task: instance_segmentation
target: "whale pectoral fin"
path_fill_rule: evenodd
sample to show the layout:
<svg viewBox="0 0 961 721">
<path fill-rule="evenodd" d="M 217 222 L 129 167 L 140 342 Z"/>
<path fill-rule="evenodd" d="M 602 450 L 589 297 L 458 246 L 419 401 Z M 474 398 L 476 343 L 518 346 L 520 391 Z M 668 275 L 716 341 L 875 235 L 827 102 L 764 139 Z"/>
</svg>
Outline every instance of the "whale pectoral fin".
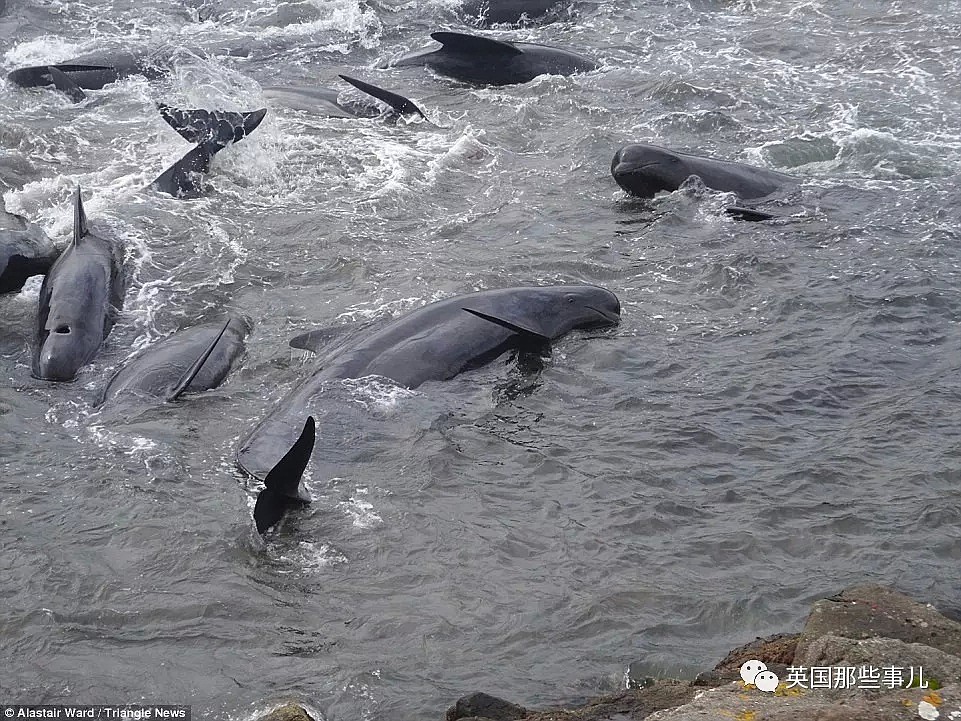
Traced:
<svg viewBox="0 0 961 721">
<path fill-rule="evenodd" d="M 67 95 L 74 103 L 79 103 L 88 97 L 81 88 L 63 72 L 57 66 L 48 66 L 47 70 L 53 83 L 56 88 Z"/>
<path fill-rule="evenodd" d="M 484 313 L 464 306 L 463 310 L 482 319 L 501 326 L 515 332 L 525 340 L 533 344 L 540 345 L 550 344 L 551 338 L 539 332 L 517 322 Z"/>
<path fill-rule="evenodd" d="M 764 221 L 774 219 L 780 217 L 774 214 L 752 208 L 741 206 L 727 206 L 724 212 L 736 220 L 750 221 L 755 222 Z"/>
<path fill-rule="evenodd" d="M 194 198 L 200 196 L 202 189 L 201 175 L 208 172 L 211 158 L 222 146 L 212 142 L 199 144 L 182 158 L 164 172 L 148 186 L 178 198 Z"/>
<path fill-rule="evenodd" d="M 267 112 L 266 108 L 249 112 L 194 110 L 182 110 L 158 103 L 158 109 L 163 119 L 186 140 L 193 143 L 216 143 L 221 148 L 233 142 L 238 142 L 255 130 L 263 120 Z"/>
<path fill-rule="evenodd" d="M 426 115 L 408 98 L 357 79 L 342 74 L 338 76 L 360 90 L 385 103 L 392 107 L 396 112 L 402 115 L 418 115 L 426 120 Z"/>
<path fill-rule="evenodd" d="M 230 318 L 228 317 L 222 328 L 212 342 L 206 347 L 204 351 L 193 364 L 192 364 L 167 396 L 166 401 L 169 402 L 175 400 L 184 392 L 200 371 L 223 336 L 227 329 L 230 323 Z"/>
<path fill-rule="evenodd" d="M 263 533 L 281 519 L 285 511 L 291 506 L 309 504 L 310 499 L 302 487 L 301 479 L 312 454 L 315 441 L 315 422 L 313 417 L 309 415 L 302 432 L 296 442 L 280 461 L 268 473 L 264 482 L 265 488 L 258 496 L 254 511 L 254 518 L 258 532 Z"/>
<path fill-rule="evenodd" d="M 431 33 L 431 38 L 443 45 L 445 49 L 453 52 L 490 55 L 511 56 L 523 54 L 521 50 L 509 43 L 481 36 L 445 31 Z"/>
</svg>

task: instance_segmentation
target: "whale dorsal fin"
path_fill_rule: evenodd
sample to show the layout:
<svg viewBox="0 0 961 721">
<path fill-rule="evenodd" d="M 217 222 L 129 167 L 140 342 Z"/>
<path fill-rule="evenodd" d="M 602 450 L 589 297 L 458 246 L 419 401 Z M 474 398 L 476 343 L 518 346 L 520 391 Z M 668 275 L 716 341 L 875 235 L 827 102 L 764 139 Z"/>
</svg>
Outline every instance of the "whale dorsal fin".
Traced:
<svg viewBox="0 0 961 721">
<path fill-rule="evenodd" d="M 446 31 L 439 31 L 431 34 L 432 39 L 442 44 L 446 49 L 456 52 L 492 55 L 502 55 L 509 56 L 522 54 L 521 50 L 512 44 L 486 37 L 462 33 Z"/>
<path fill-rule="evenodd" d="M 78 184 L 75 194 L 75 202 L 73 232 L 73 243 L 75 247 L 79 245 L 81 239 L 88 234 L 87 223 L 81 195 L 81 189 Z"/>
<path fill-rule="evenodd" d="M 73 102 L 77 103 L 85 100 L 87 96 L 80 87 L 61 70 L 56 66 L 50 65 L 47 69 L 55 88 L 66 94 Z"/>
<path fill-rule="evenodd" d="M 290 347 L 318 353 L 331 342 L 359 329 L 372 325 L 378 321 L 362 320 L 331 326 L 317 328 L 291 338 L 289 342 Z"/>
<path fill-rule="evenodd" d="M 531 328 L 517 322 L 495 316 L 463 306 L 463 310 L 482 319 L 503 327 L 516 333 L 526 340 L 538 344 L 550 344 L 551 338 Z"/>
<path fill-rule="evenodd" d="M 309 416 L 298 439 L 287 453 L 268 473 L 265 479 L 265 488 L 258 496 L 254 511 L 254 520 L 259 533 L 263 533 L 280 520 L 288 507 L 310 503 L 310 499 L 301 488 L 301 480 L 312 453 L 315 441 L 315 422 L 313 417 Z"/>
<path fill-rule="evenodd" d="M 357 79 L 342 74 L 338 76 L 360 90 L 389 105 L 398 113 L 402 115 L 411 115 L 416 114 L 427 120 L 426 115 L 408 98 Z"/>
<path fill-rule="evenodd" d="M 736 220 L 752 221 L 757 222 L 769 220 L 777 218 L 777 215 L 751 207 L 741 206 L 729 206 L 724 209 L 725 214 L 732 216 Z"/>
<path fill-rule="evenodd" d="M 197 143 L 213 142 L 223 147 L 231 143 L 238 142 L 255 130 L 267 114 L 267 108 L 249 112 L 240 112 L 196 109 L 192 110 L 182 110 L 163 104 L 158 104 L 158 108 L 163 119 L 188 142 Z"/>
<path fill-rule="evenodd" d="M 177 384 L 171 391 L 166 400 L 168 402 L 175 400 L 183 393 L 198 374 L 225 333 L 232 319 L 228 317 L 223 326 L 212 342 L 207 347 L 194 363 L 188 368 Z"/>
</svg>

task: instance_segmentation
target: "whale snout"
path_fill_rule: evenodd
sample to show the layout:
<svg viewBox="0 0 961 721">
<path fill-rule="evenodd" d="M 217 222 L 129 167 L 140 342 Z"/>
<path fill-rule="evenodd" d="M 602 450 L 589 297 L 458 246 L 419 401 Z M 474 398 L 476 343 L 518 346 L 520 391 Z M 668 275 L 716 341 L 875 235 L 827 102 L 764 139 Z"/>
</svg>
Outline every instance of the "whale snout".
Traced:
<svg viewBox="0 0 961 721">
<path fill-rule="evenodd" d="M 78 372 L 92 353 L 85 352 L 86 344 L 82 333 L 68 323 L 60 323 L 51 329 L 37 353 L 33 376 L 43 380 L 66 382 L 74 380 Z"/>
<path fill-rule="evenodd" d="M 7 79 L 12 83 L 22 88 L 39 87 L 53 85 L 53 81 L 47 66 L 32 66 L 13 70 L 7 75 Z"/>
<path fill-rule="evenodd" d="M 593 319 L 598 326 L 617 325 L 620 321 L 620 314 L 621 308 L 619 300 L 613 292 L 603 288 L 597 288 L 594 293 L 594 297 L 585 302 L 584 307 L 591 311 L 593 315 Z"/>
</svg>

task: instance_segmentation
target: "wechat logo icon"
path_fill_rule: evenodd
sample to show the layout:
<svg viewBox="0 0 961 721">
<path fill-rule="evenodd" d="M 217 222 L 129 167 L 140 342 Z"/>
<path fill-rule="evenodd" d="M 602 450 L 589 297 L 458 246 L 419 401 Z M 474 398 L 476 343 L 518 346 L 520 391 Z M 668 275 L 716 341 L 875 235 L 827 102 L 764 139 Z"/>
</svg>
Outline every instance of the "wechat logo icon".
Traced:
<svg viewBox="0 0 961 721">
<path fill-rule="evenodd" d="M 748 660 L 740 668 L 740 675 L 745 684 L 751 684 L 755 686 L 760 690 L 767 693 L 771 693 L 775 691 L 779 682 L 778 676 L 772 672 L 767 670 L 766 666 L 763 662 L 756 660 Z"/>
</svg>

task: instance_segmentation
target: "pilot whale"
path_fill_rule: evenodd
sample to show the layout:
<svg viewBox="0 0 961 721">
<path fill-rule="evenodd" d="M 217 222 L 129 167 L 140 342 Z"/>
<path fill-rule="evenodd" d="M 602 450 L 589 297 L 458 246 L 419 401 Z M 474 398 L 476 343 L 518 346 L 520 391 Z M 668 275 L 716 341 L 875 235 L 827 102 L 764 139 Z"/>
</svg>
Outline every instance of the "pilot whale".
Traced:
<svg viewBox="0 0 961 721">
<path fill-rule="evenodd" d="M 115 313 L 122 307 L 125 285 L 122 267 L 122 253 L 115 241 L 89 233 L 79 186 L 75 195 L 73 240 L 55 262 L 46 276 L 40 289 L 38 322 L 32 370 L 34 376 L 43 380 L 68 381 L 73 379 L 81 367 L 93 359 L 113 325 Z"/>
<path fill-rule="evenodd" d="M 112 83 L 132 75 L 142 75 L 149 80 L 160 78 L 170 72 L 165 58 L 155 55 L 144 55 L 127 52 L 99 53 L 77 57 L 63 63 L 26 67 L 13 70 L 7 76 L 10 82 L 23 88 L 52 86 L 64 93 L 76 103 L 86 99 L 85 90 L 99 90 Z"/>
<path fill-rule="evenodd" d="M 421 307 L 324 354 L 315 374 L 276 405 L 274 410 L 244 439 L 236 457 L 240 467 L 260 479 L 274 466 L 297 437 L 306 416 L 320 413 L 324 389 L 339 380 L 376 376 L 384 377 L 411 390 L 429 381 L 449 379 L 462 372 L 485 365 L 511 349 L 539 349 L 574 329 L 615 325 L 619 321 L 620 303 L 611 291 L 595 286 L 570 286 L 518 287 L 484 291 L 450 298 Z M 324 350 L 325 332 L 315 331 L 293 338 L 290 345 L 316 351 Z"/>
<path fill-rule="evenodd" d="M 28 223 L 23 229 L 0 229 L 0 294 L 22 289 L 28 277 L 46 274 L 61 253 L 41 229 Z"/>
<path fill-rule="evenodd" d="M 733 192 L 745 200 L 761 198 L 781 189 L 799 183 L 798 179 L 780 172 L 739 163 L 679 152 L 658 146 L 644 143 L 626 145 L 618 150 L 612 159 L 611 172 L 617 184 L 630 194 L 645 198 L 653 198 L 656 193 L 662 191 L 675 191 L 692 175 L 699 176 L 706 186 L 718 191 Z"/>
<path fill-rule="evenodd" d="M 147 348 L 127 363 L 113 376 L 104 389 L 96 405 L 114 402 L 123 397 L 171 401 L 188 392 L 198 392 L 214 388 L 221 384 L 245 349 L 245 339 L 250 329 L 250 322 L 245 318 L 230 316 L 223 322 L 203 324 L 182 330 Z"/>
<path fill-rule="evenodd" d="M 267 86 L 263 88 L 265 97 L 291 109 L 336 118 L 376 118 L 384 116 L 388 120 L 395 120 L 400 117 L 417 116 L 426 119 L 426 116 L 419 107 L 406 97 L 378 87 L 369 83 L 344 75 L 339 75 L 340 78 L 362 91 L 388 105 L 392 109 L 386 113 L 376 103 L 355 101 L 340 101 L 338 90 L 320 87 L 315 88 L 292 86 Z"/>
<path fill-rule="evenodd" d="M 599 66 L 591 59 L 569 51 L 544 45 L 521 42 L 511 42 L 475 35 L 447 31 L 431 33 L 431 38 L 442 44 L 439 49 L 427 49 L 403 56 L 389 64 L 395 67 L 426 65 L 438 73 L 468 83 L 486 85 L 502 85 L 526 83 L 543 74 L 565 75 L 596 70 Z"/>
</svg>

